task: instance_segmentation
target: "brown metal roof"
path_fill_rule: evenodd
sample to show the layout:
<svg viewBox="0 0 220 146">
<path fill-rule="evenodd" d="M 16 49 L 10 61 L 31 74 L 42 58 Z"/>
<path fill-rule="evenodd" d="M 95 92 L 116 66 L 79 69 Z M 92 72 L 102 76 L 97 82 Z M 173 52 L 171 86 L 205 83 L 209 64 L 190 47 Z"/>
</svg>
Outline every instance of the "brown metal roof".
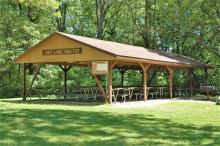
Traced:
<svg viewBox="0 0 220 146">
<path fill-rule="evenodd" d="M 86 37 L 69 34 L 65 33 L 57 32 L 57 33 L 74 40 L 93 47 L 103 51 L 105 52 L 116 56 L 133 58 L 138 59 L 148 60 L 162 62 L 172 63 L 186 65 L 198 67 L 210 67 L 209 65 L 205 64 L 191 58 L 185 56 L 172 53 L 168 52 L 158 51 L 147 49 L 143 47 L 136 46 L 130 45 L 114 42 L 102 40 Z"/>
</svg>

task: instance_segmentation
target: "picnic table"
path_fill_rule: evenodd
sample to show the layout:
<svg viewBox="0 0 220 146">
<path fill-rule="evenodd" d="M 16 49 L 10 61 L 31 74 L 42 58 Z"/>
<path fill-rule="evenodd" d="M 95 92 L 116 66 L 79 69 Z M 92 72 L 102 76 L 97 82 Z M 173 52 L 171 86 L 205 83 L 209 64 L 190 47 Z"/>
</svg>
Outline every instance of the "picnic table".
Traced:
<svg viewBox="0 0 220 146">
<path fill-rule="evenodd" d="M 85 95 L 84 98 L 85 101 L 91 101 L 89 100 L 96 101 L 96 99 L 100 93 L 98 88 L 94 87 L 90 88 L 84 88 L 83 90 Z"/>
<path fill-rule="evenodd" d="M 132 99 L 134 96 L 136 100 L 138 100 L 138 96 L 140 100 L 144 98 L 142 98 L 143 96 L 143 88 L 141 87 L 142 88 L 138 87 L 121 87 L 119 88 L 113 88 L 112 96 L 114 100 L 114 102 L 117 102 L 118 101 L 118 97 L 121 97 L 122 101 L 124 101 L 124 103 L 127 99 L 132 100 Z M 148 95 L 150 87 L 147 87 L 147 95 Z"/>
<path fill-rule="evenodd" d="M 112 96 L 114 100 L 114 102 L 117 102 L 119 95 L 121 97 L 124 102 L 125 102 L 127 97 L 131 100 L 133 95 L 133 90 L 134 92 L 135 87 L 127 87 L 123 88 L 113 88 Z"/>
</svg>

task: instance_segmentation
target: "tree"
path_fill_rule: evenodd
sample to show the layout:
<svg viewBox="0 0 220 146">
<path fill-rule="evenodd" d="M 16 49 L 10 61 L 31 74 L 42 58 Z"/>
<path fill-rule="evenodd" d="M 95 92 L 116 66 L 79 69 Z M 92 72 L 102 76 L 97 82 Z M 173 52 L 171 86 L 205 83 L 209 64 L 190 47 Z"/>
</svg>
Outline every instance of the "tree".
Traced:
<svg viewBox="0 0 220 146">
<path fill-rule="evenodd" d="M 220 27 L 220 0 L 214 0 L 210 1 L 204 0 L 197 1 L 189 0 L 145 0 L 143 1 L 131 0 L 45 0 L 41 1 L 37 0 L 2 0 L 0 3 L 0 74 L 0 94 L 5 95 L 10 92 L 5 92 L 14 89 L 11 93 L 16 96 L 19 90 L 20 82 L 21 67 L 13 62 L 16 57 L 41 40 L 53 32 L 58 31 L 70 33 L 78 35 L 93 37 L 140 46 L 144 46 L 150 49 L 156 49 L 166 51 L 168 50 L 175 53 L 191 57 L 214 66 L 214 70 L 209 72 L 211 76 L 208 80 L 215 85 L 220 85 Z M 48 66 L 42 69 L 41 81 L 37 81 L 36 85 L 41 86 L 45 84 L 52 87 L 59 85 L 62 79 L 62 71 L 58 68 Z M 70 72 L 70 79 L 74 79 L 74 81 L 70 80 L 72 86 L 90 84 L 94 84 L 89 80 L 91 79 L 86 69 L 73 68 Z M 132 81 L 137 82 L 141 80 L 129 70 L 126 74 L 126 78 L 132 78 Z M 161 73 L 160 78 L 157 82 L 166 83 L 165 79 Z M 85 74 L 84 80 L 76 80 L 80 74 Z M 184 75 L 180 75 L 183 77 L 178 78 L 178 82 L 185 83 Z M 29 73 L 31 74 L 35 66 L 29 69 Z M 51 76 L 50 80 L 46 79 L 48 74 Z M 201 72 L 195 73 L 200 77 Z M 121 76 L 118 73 L 115 77 Z"/>
</svg>

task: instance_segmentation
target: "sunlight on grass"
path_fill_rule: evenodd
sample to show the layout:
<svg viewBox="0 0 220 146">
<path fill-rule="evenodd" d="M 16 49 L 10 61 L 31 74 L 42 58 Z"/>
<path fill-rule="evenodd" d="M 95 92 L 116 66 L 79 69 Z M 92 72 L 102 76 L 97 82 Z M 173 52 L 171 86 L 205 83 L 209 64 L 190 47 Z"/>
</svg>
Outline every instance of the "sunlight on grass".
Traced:
<svg viewBox="0 0 220 146">
<path fill-rule="evenodd" d="M 129 109 L 120 109 L 106 105 L 72 105 L 50 104 L 19 103 L 6 101 L 0 101 L 0 139 L 0 145 L 23 145 L 51 145 L 55 146 L 62 145 L 186 145 L 220 145 L 220 107 L 211 102 L 175 102 L 158 105 L 149 108 Z"/>
</svg>

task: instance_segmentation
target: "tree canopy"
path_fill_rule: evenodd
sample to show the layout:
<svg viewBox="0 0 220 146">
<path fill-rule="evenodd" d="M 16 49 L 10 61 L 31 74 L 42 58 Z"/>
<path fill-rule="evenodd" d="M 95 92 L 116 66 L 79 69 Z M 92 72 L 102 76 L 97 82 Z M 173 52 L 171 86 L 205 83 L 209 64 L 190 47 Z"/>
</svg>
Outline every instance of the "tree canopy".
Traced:
<svg viewBox="0 0 220 146">
<path fill-rule="evenodd" d="M 15 58 L 29 48 L 53 32 L 58 31 L 107 40 L 125 43 L 133 45 L 143 46 L 150 49 L 166 51 L 171 51 L 175 53 L 191 57 L 214 66 L 216 68 L 209 72 L 209 83 L 219 87 L 220 83 L 220 0 L 214 0 L 210 1 L 204 0 L 145 0 L 141 1 L 133 0 L 41 0 L 1 0 L 0 3 L 0 86 L 0 96 L 14 96 L 19 95 L 21 80 L 21 67 L 13 62 Z M 62 71 L 58 67 L 50 66 L 46 66 L 42 71 L 38 81 L 35 86 L 62 86 Z M 74 68 L 69 75 L 69 85 L 72 86 L 94 84 L 94 82 L 86 69 Z M 139 76 L 133 71 L 128 71 L 125 76 L 130 79 L 135 83 L 141 80 Z M 161 74 L 155 81 L 165 85 L 167 83 Z M 183 77 L 185 73 L 179 73 L 177 79 L 180 83 L 185 82 Z M 28 74 L 32 74 L 35 67 L 30 65 Z M 83 79 L 78 77 L 81 73 L 85 76 Z M 202 77 L 201 72 L 197 72 L 197 75 Z M 117 72 L 114 77 L 121 76 Z M 126 85 L 132 84 L 125 80 Z M 116 79 L 115 84 L 119 84 Z"/>
</svg>

